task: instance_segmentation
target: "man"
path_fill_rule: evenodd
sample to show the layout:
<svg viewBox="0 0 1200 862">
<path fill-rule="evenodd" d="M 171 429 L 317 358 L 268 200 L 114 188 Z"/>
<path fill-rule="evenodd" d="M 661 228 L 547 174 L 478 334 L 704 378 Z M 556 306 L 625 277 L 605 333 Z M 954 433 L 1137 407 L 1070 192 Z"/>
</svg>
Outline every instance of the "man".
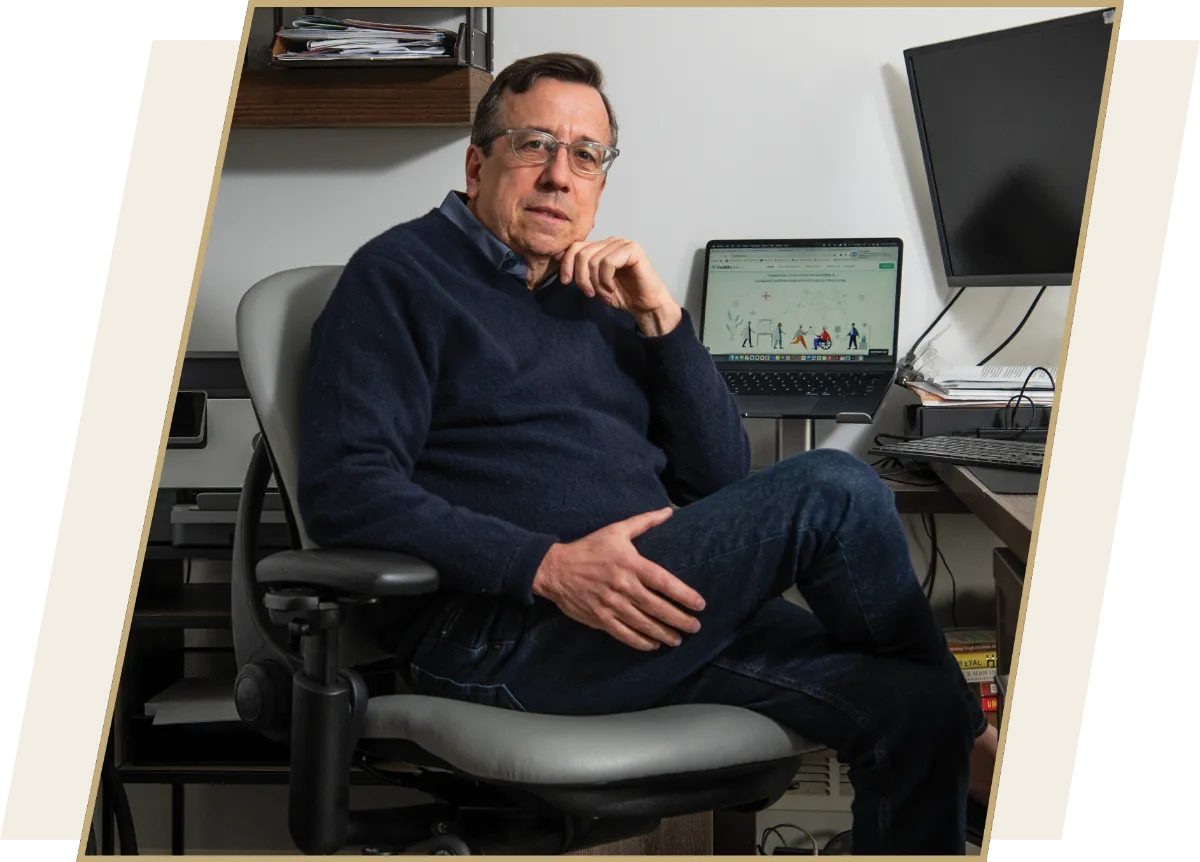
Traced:
<svg viewBox="0 0 1200 862">
<path fill-rule="evenodd" d="M 852 322 L 848 337 L 848 349 L 858 349 L 858 341 L 859 333 L 854 322 Z"/>
<path fill-rule="evenodd" d="M 852 768 L 855 852 L 962 852 L 969 763 L 977 761 L 970 791 L 986 801 L 996 740 L 951 657 L 911 567 L 892 494 L 862 462 L 838 451 L 811 452 L 749 477 L 750 451 L 744 424 L 690 321 L 637 243 L 621 238 L 588 241 L 608 171 L 617 156 L 617 126 L 596 65 L 580 56 L 554 54 L 520 60 L 499 74 L 479 106 L 466 158 L 466 194 L 451 193 L 440 208 L 380 235 L 355 253 L 313 332 L 301 443 L 299 503 L 308 534 L 320 545 L 385 549 L 416 555 L 438 568 L 445 590 L 424 606 L 396 654 L 412 687 L 422 692 L 542 713 L 606 714 L 681 702 L 715 702 L 753 708 L 834 749 Z M 779 597 L 797 584 L 812 612 Z"/>
</svg>

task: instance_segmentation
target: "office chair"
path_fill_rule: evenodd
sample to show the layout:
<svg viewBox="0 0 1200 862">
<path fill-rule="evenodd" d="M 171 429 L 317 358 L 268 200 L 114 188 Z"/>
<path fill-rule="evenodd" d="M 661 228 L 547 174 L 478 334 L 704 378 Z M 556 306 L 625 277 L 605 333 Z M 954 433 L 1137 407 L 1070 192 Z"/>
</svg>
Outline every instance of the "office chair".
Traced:
<svg viewBox="0 0 1200 862">
<path fill-rule="evenodd" d="M 627 714 L 573 717 L 529 713 L 413 693 L 391 672 L 392 687 L 371 691 L 364 670 L 390 658 L 379 642 L 380 622 L 407 599 L 438 590 L 438 572 L 419 560 L 394 553 L 321 549 L 307 536 L 296 503 L 300 409 L 311 329 L 337 282 L 342 268 L 329 266 L 287 270 L 264 279 L 247 292 L 237 309 L 237 342 L 242 368 L 260 429 L 241 494 L 233 549 L 232 604 L 234 647 L 240 669 L 234 694 L 242 722 L 289 748 L 289 829 L 298 848 L 306 854 L 329 854 L 350 846 L 374 853 L 401 852 L 444 855 L 560 853 L 652 832 L 663 818 L 714 810 L 760 810 L 779 799 L 795 776 L 802 753 L 819 749 L 770 719 L 748 710 L 721 705 L 678 705 Z M 431 798 L 405 807 L 351 812 L 349 786 L 353 767 Z M 254 536 L 272 477 L 287 516 L 293 549 L 264 556 Z"/>
</svg>

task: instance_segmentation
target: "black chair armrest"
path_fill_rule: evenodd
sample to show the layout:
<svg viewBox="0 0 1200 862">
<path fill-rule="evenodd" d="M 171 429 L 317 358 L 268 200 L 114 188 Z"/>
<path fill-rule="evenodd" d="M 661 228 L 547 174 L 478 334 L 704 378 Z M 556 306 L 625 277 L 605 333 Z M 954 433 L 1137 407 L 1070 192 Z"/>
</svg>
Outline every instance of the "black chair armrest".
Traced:
<svg viewBox="0 0 1200 862">
<path fill-rule="evenodd" d="M 310 587 L 329 590 L 342 594 L 380 598 L 412 596 L 436 592 L 439 584 L 438 573 L 431 565 L 409 556 L 390 552 L 363 550 L 312 549 L 281 552 L 264 558 L 256 567 L 257 580 L 264 588 L 295 587 Z"/>
</svg>

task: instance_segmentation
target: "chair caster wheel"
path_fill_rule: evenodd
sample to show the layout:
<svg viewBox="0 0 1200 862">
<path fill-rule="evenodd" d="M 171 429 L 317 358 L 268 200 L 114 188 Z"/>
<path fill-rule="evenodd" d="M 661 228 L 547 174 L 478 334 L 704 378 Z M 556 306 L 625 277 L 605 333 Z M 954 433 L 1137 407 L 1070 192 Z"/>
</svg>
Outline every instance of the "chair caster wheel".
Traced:
<svg viewBox="0 0 1200 862">
<path fill-rule="evenodd" d="M 469 846 L 459 836 L 444 834 L 428 839 L 406 849 L 406 854 L 429 855 L 473 855 Z"/>
<path fill-rule="evenodd" d="M 434 840 L 430 849 L 431 855 L 472 855 L 470 848 L 462 839 L 452 835 L 444 835 Z"/>
</svg>

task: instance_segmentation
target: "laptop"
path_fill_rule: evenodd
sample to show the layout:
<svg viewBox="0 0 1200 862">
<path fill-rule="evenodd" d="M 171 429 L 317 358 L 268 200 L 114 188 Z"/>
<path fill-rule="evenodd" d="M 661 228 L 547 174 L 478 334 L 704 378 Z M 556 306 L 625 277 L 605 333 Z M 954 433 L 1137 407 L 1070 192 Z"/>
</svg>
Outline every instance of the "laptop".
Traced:
<svg viewBox="0 0 1200 862">
<path fill-rule="evenodd" d="M 899 238 L 848 239 L 716 240 L 707 243 L 700 329 L 702 340 L 745 417 L 829 419 L 863 422 L 872 421 L 898 370 L 897 339 L 903 244 Z"/>
</svg>

